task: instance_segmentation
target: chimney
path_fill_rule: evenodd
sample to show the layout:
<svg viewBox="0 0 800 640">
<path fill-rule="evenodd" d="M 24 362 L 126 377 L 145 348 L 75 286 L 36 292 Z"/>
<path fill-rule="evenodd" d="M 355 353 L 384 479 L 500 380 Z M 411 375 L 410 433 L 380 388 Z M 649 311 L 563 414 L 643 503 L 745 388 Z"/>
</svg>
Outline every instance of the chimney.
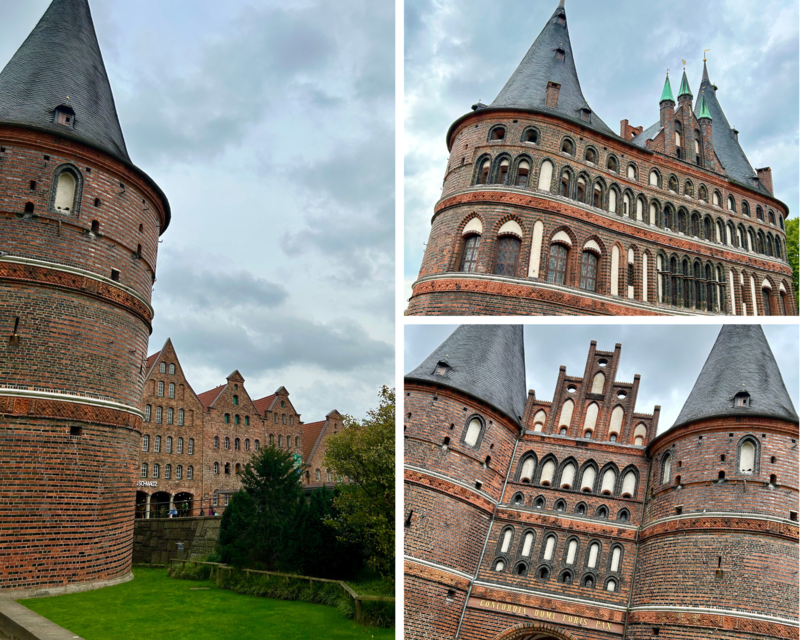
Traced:
<svg viewBox="0 0 800 640">
<path fill-rule="evenodd" d="M 546 94 L 546 107 L 556 109 L 558 105 L 559 94 L 561 85 L 553 82 L 549 82 L 547 87 Z"/>
<path fill-rule="evenodd" d="M 621 121 L 620 126 L 620 137 L 628 141 L 643 132 L 643 127 L 635 127 L 630 125 L 628 120 L 626 119 Z"/>
<path fill-rule="evenodd" d="M 770 194 L 774 195 L 771 167 L 766 167 L 764 168 L 756 169 L 760 183 L 768 190 Z"/>
</svg>

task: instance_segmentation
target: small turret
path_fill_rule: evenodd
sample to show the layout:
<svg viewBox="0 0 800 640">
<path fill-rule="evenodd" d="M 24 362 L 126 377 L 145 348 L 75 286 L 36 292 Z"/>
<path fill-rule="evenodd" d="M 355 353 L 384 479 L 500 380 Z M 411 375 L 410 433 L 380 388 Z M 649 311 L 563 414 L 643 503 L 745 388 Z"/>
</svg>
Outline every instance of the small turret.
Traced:
<svg viewBox="0 0 800 640">
<path fill-rule="evenodd" d="M 704 167 L 712 171 L 716 171 L 716 166 L 713 139 L 713 121 L 705 97 L 705 89 L 703 89 L 698 107 L 697 116 L 700 127 L 702 139 Z"/>
<path fill-rule="evenodd" d="M 676 149 L 674 131 L 675 103 L 668 73 L 667 74 L 660 102 L 660 125 L 664 132 L 664 152 L 668 155 L 675 155 Z"/>
<path fill-rule="evenodd" d="M 678 96 L 678 102 L 682 104 L 687 101 L 691 104 L 693 99 L 693 95 L 691 91 L 686 73 L 684 68 L 682 80 Z"/>
</svg>

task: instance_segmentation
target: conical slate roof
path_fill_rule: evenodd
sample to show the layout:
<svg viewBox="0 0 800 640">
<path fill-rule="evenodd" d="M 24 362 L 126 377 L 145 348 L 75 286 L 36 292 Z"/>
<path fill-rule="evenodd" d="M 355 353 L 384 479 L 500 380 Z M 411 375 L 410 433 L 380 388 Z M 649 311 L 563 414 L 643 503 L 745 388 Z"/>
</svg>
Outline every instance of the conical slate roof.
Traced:
<svg viewBox="0 0 800 640">
<path fill-rule="evenodd" d="M 130 161 L 119 122 L 109 81 L 103 61 L 87 0 L 53 0 L 43 17 L 0 74 L 0 123 L 30 126 L 87 143 L 125 161 Z M 54 123 L 54 109 L 61 105 L 69 105 L 75 111 L 74 128 Z"/>
<path fill-rule="evenodd" d="M 704 61 L 704 70 L 699 95 L 704 97 L 706 106 L 712 118 L 713 147 L 729 178 L 753 187 L 753 180 L 757 176 L 740 145 L 716 97 L 717 87 L 710 82 L 706 63 Z M 695 107 L 695 116 L 700 118 L 701 100 L 697 100 Z M 770 192 L 758 183 L 757 189 L 767 194 Z"/>
<path fill-rule="evenodd" d="M 526 390 L 523 327 L 519 325 L 463 325 L 458 328 L 414 370 L 405 376 L 406 380 L 416 380 L 429 382 L 459 390 L 491 405 L 520 425 L 526 400 Z M 436 373 L 440 363 L 447 364 L 443 376 Z"/>
<path fill-rule="evenodd" d="M 761 326 L 728 324 L 723 326 L 696 382 L 673 427 L 708 418 L 736 416 L 751 416 L 768 417 L 797 422 L 798 416 L 786 389 L 779 369 Z M 736 407 L 734 396 L 743 390 L 750 395 L 750 407 Z"/>
<path fill-rule="evenodd" d="M 551 112 L 578 122 L 587 127 L 614 137 L 619 137 L 592 111 L 589 122 L 581 119 L 581 110 L 589 107 L 582 93 L 573 55 L 563 1 L 556 10 L 520 64 L 490 107 L 502 108 L 534 109 L 544 112 Z M 546 106 L 547 85 L 550 81 L 561 85 L 556 109 Z M 557 54 L 558 48 L 564 51 L 563 59 L 559 60 Z M 564 25 L 560 23 L 559 17 L 564 17 Z"/>
</svg>

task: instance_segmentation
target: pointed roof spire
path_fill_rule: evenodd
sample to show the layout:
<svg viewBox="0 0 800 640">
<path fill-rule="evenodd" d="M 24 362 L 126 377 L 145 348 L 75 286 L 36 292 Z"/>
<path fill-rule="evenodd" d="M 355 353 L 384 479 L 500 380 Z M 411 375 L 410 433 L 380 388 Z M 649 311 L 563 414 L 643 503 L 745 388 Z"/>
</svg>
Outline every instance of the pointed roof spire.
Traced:
<svg viewBox="0 0 800 640">
<path fill-rule="evenodd" d="M 682 80 L 678 96 L 679 100 L 683 95 L 687 95 L 693 97 L 688 81 L 686 73 L 685 68 L 684 68 Z"/>
<path fill-rule="evenodd" d="M 798 417 L 787 391 L 779 369 L 763 331 L 760 325 L 744 325 L 726 324 L 722 328 L 697 380 L 673 427 L 708 418 L 725 417 L 767 417 L 796 422 Z M 736 406 L 735 396 L 743 392 L 749 394 L 749 406 Z"/>
<path fill-rule="evenodd" d="M 461 325 L 414 370 L 406 375 L 405 379 L 429 382 L 459 390 L 491 405 L 506 415 L 517 425 L 521 425 L 527 395 L 526 390 L 523 326 L 519 325 Z"/>
<path fill-rule="evenodd" d="M 0 74 L 0 122 L 31 127 L 44 130 L 87 143 L 125 161 L 130 161 L 119 122 L 109 81 L 103 61 L 87 0 L 53 0 L 43 17 Z M 54 123 L 55 108 L 65 104 L 74 111 L 74 126 Z"/>
<path fill-rule="evenodd" d="M 562 117 L 575 121 L 586 127 L 614 137 L 618 137 L 594 112 L 581 114 L 587 103 L 582 93 L 573 55 L 563 0 L 557 8 L 511 77 L 490 106 L 505 108 L 527 109 L 555 113 Z M 560 85 L 556 107 L 551 107 L 546 104 L 547 89 L 550 82 Z"/>
<path fill-rule="evenodd" d="M 705 98 L 705 94 L 704 91 L 701 95 L 701 101 L 698 115 L 696 116 L 698 119 L 707 118 L 712 121 L 713 119 L 708 109 Z M 713 128 L 712 131 L 713 134 Z"/>
<path fill-rule="evenodd" d="M 672 91 L 669 76 L 669 72 L 667 72 L 665 83 L 660 101 L 661 102 L 668 100 L 674 102 L 673 92 Z"/>
<path fill-rule="evenodd" d="M 752 188 L 753 180 L 757 175 L 750 164 L 717 99 L 717 86 L 710 82 L 706 63 L 704 61 L 704 70 L 700 89 L 704 99 L 696 102 L 695 107 L 695 116 L 699 119 L 701 115 L 701 104 L 705 104 L 707 117 L 712 118 L 713 148 L 728 177 Z M 764 193 L 770 194 L 760 183 L 757 188 Z"/>
</svg>

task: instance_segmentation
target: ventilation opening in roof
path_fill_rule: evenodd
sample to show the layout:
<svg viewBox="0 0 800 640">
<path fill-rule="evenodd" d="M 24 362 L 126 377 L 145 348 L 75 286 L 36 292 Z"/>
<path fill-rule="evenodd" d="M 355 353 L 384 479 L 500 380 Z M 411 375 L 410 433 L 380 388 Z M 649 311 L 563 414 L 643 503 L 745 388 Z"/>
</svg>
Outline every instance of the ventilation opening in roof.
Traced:
<svg viewBox="0 0 800 640">
<path fill-rule="evenodd" d="M 736 394 L 735 399 L 735 405 L 733 406 L 740 407 L 750 407 L 750 397 L 749 393 L 745 392 L 741 392 Z"/>
<path fill-rule="evenodd" d="M 61 125 L 72 128 L 74 127 L 75 111 L 68 105 L 61 105 L 56 108 L 54 114 L 54 122 Z"/>
<path fill-rule="evenodd" d="M 556 58 L 559 60 L 563 60 L 565 56 L 565 52 L 563 49 L 559 48 L 557 49 L 556 50 Z"/>
<path fill-rule="evenodd" d="M 435 375 L 444 376 L 445 376 L 449 367 L 448 363 L 443 362 L 439 362 L 436 367 L 435 371 Z"/>
</svg>

